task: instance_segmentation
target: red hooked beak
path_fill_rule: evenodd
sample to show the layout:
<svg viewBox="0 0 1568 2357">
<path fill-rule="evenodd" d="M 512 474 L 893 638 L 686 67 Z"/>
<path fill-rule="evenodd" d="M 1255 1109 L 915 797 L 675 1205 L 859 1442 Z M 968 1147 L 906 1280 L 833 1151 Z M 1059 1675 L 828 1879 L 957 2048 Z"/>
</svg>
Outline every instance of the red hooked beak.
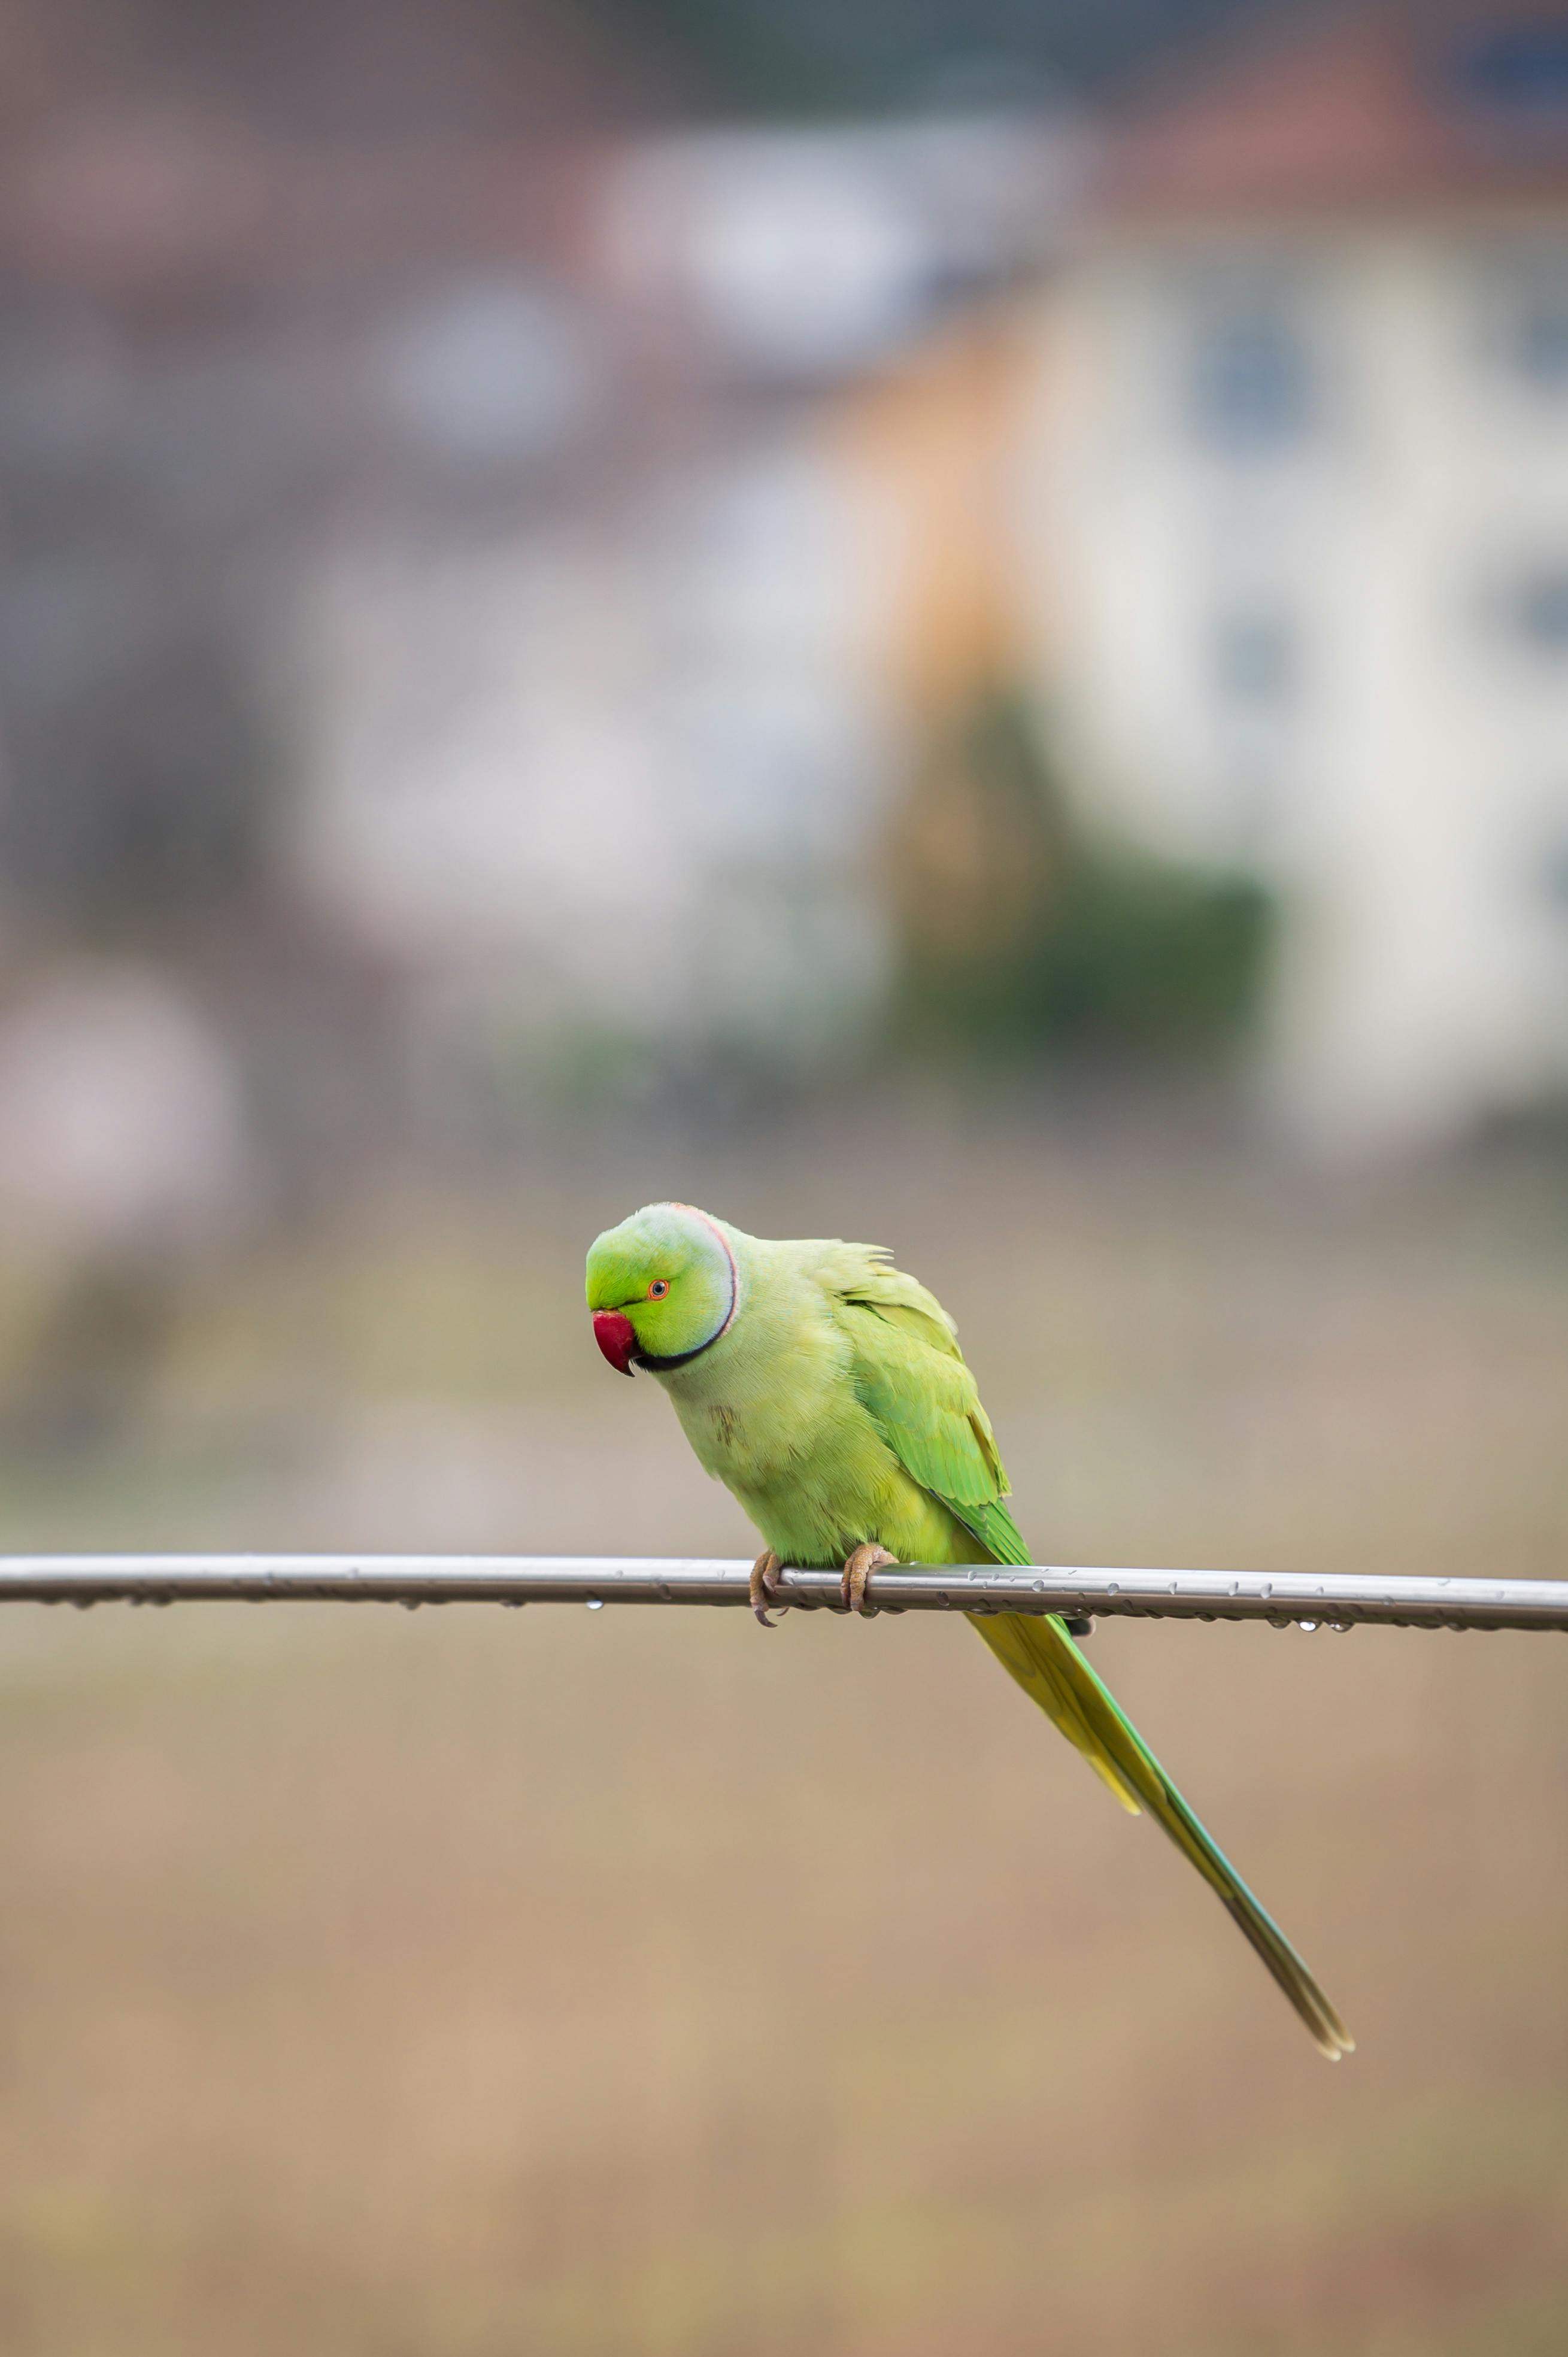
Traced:
<svg viewBox="0 0 1568 2357">
<path fill-rule="evenodd" d="M 632 1372 L 631 1361 L 639 1350 L 638 1339 L 630 1320 L 623 1312 L 616 1310 L 600 1310 L 593 1313 L 592 1321 L 595 1339 L 603 1355 L 618 1372 L 629 1376 Z"/>
</svg>

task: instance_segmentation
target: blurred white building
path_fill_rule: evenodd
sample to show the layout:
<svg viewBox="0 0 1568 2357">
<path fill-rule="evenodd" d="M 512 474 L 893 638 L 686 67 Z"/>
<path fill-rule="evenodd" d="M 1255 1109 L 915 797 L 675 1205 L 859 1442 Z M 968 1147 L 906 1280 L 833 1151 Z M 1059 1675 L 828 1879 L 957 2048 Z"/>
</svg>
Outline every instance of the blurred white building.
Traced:
<svg viewBox="0 0 1568 2357">
<path fill-rule="evenodd" d="M 1042 572 L 1040 676 L 1081 779 L 1113 822 L 1158 848 L 1273 878 L 1287 916 L 1268 1069 L 1285 1119 L 1317 1146 L 1383 1150 L 1434 1139 L 1568 1083 L 1568 11 L 1557 8 L 1350 10 L 1273 39 L 1122 124 L 1089 231 L 1045 310 L 1026 538 Z"/>
<path fill-rule="evenodd" d="M 891 926 L 877 866 L 906 718 L 891 673 L 911 536 L 897 490 L 843 447 L 861 388 L 911 363 L 980 300 L 1013 287 L 1062 230 L 1084 150 L 1077 126 L 1006 118 L 798 130 L 741 129 L 632 139 L 598 156 L 582 243 L 597 257 L 573 312 L 507 305 L 495 274 L 371 356 L 400 436 L 424 451 L 431 490 L 417 502 L 360 503 L 321 545 L 296 617 L 303 689 L 293 859 L 317 905 L 405 977 L 433 1065 L 489 1041 L 521 1060 L 616 1041 L 680 1056 L 727 1047 L 808 1068 L 853 1043 L 885 996 Z"/>
<path fill-rule="evenodd" d="M 966 300 L 1030 274 L 1059 248 L 1085 176 L 1092 144 L 1086 123 L 1062 107 L 1040 113 L 939 116 L 822 126 L 687 131 L 639 143 L 613 177 L 606 213 L 607 260 L 628 298 L 662 321 L 662 333 L 698 348 L 709 367 L 757 383 L 825 385 L 896 359 Z"/>
</svg>

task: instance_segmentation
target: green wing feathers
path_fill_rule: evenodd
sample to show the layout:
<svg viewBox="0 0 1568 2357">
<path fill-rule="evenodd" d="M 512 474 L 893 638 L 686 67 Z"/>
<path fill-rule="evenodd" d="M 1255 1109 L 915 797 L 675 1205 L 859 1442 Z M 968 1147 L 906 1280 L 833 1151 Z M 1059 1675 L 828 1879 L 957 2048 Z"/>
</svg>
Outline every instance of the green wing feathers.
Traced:
<svg viewBox="0 0 1568 2357">
<path fill-rule="evenodd" d="M 836 1245 L 823 1274 L 831 1291 L 836 1294 L 854 1350 L 854 1377 L 857 1394 L 905 1468 L 917 1481 L 968 1523 L 972 1512 L 996 1506 L 1009 1494 L 1009 1484 L 972 1373 L 961 1357 L 952 1321 L 927 1288 L 887 1265 L 886 1255 L 873 1248 Z"/>
<path fill-rule="evenodd" d="M 909 1475 L 955 1515 L 993 1561 L 1026 1566 L 1031 1555 L 1005 1504 L 1009 1485 L 972 1374 L 961 1355 L 952 1321 L 928 1290 L 890 1265 L 886 1254 L 869 1247 L 834 1244 L 822 1246 L 822 1280 L 837 1300 L 852 1342 L 856 1394 Z M 1337 2060 L 1354 2042 L 1305 1963 L 1225 1858 L 1055 1615 L 972 1616 L 973 1626 L 997 1658 L 1130 1812 L 1146 1809 L 1220 1898 L 1326 2055 Z"/>
</svg>

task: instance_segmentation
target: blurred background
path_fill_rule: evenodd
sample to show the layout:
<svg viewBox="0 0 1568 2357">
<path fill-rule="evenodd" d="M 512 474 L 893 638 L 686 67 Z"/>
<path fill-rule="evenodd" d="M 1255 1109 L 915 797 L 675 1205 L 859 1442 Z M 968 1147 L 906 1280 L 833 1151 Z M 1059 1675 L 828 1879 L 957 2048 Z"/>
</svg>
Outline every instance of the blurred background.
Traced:
<svg viewBox="0 0 1568 2357">
<path fill-rule="evenodd" d="M 1568 7 L 1140 0 L 2 0 L 0 85 L 0 1546 L 750 1552 L 739 1510 L 699 1474 L 655 1385 L 610 1383 L 580 1308 L 586 1242 L 641 1201 L 677 1193 L 757 1232 L 886 1242 L 959 1316 L 1037 1551 L 1063 1561 L 1564 1576 L 1568 1514 Z M 1568 1654 L 1549 1639 L 1102 1625 L 1092 1655 L 1323 1975 L 1362 2049 L 1327 2071 L 1195 1877 L 1117 1811 L 962 1630 L 725 1615 L 243 1612 L 5 1614 L 0 1653 L 0 2341 L 17 2357 L 1023 2357 L 1555 2356 L 1568 2342 Z"/>
</svg>

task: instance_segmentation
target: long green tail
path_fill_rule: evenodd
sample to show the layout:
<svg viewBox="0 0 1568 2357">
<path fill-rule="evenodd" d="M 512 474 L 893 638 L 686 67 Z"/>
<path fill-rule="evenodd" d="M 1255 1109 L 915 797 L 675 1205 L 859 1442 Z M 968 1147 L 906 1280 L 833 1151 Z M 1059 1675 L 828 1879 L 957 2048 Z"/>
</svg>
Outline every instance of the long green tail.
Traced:
<svg viewBox="0 0 1568 2357">
<path fill-rule="evenodd" d="M 1144 1806 L 1220 1898 L 1302 2019 L 1321 2051 L 1332 2061 L 1353 2050 L 1354 2041 L 1303 1960 L 1224 1857 L 1057 1618 L 1040 1615 L 972 1616 L 972 1623 L 997 1658 L 1133 1813 Z"/>
</svg>

